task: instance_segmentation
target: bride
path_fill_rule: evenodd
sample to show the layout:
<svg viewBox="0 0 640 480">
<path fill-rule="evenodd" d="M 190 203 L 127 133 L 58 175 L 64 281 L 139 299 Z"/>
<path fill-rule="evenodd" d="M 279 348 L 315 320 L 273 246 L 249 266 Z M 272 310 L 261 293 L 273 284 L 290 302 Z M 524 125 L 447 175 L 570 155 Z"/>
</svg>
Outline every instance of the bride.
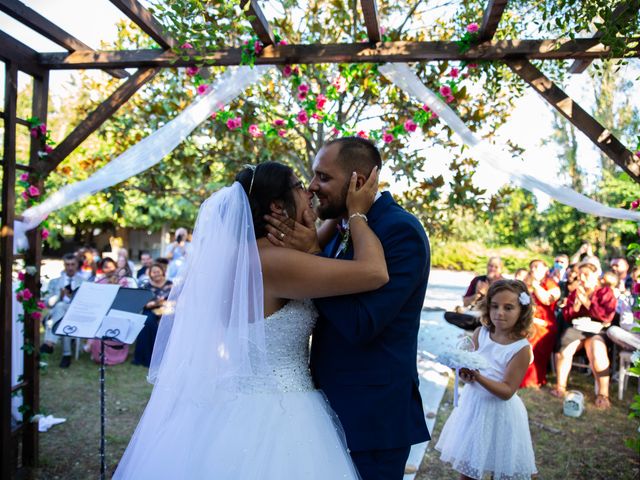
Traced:
<svg viewBox="0 0 640 480">
<path fill-rule="evenodd" d="M 200 208 L 189 256 L 169 299 L 175 303 L 175 311 L 161 320 L 148 378 L 155 384 L 150 400 L 113 478 L 118 479 L 214 479 L 218 480 L 351 479 L 360 478 L 350 458 L 340 426 L 321 391 L 315 389 L 308 369 L 309 339 L 317 314 L 309 298 L 357 293 L 377 289 L 389 281 L 382 246 L 362 216 L 372 206 L 377 188 L 377 170 L 366 181 L 353 175 L 346 198 L 355 260 L 332 259 L 273 246 L 267 238 L 265 215 L 274 212 L 300 220 L 310 212 L 312 196 L 288 167 L 272 161 L 241 170 L 233 185 L 214 193 Z M 336 228 L 334 224 L 323 226 L 324 230 Z"/>
</svg>

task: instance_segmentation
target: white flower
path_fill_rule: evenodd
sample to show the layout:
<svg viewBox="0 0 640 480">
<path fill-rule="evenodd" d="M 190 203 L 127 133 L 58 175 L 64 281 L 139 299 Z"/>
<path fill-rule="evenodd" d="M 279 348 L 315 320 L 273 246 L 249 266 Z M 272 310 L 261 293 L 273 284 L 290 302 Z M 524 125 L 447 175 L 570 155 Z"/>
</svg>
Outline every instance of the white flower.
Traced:
<svg viewBox="0 0 640 480">
<path fill-rule="evenodd" d="M 521 292 L 518 299 L 519 299 L 519 303 L 523 306 L 526 306 L 530 304 L 531 303 L 531 299 L 529 295 L 527 293 L 523 292 Z"/>
<path fill-rule="evenodd" d="M 36 274 L 37 270 L 35 266 L 27 266 L 26 269 L 25 269 L 28 274 L 33 276 L 34 275 Z"/>
</svg>

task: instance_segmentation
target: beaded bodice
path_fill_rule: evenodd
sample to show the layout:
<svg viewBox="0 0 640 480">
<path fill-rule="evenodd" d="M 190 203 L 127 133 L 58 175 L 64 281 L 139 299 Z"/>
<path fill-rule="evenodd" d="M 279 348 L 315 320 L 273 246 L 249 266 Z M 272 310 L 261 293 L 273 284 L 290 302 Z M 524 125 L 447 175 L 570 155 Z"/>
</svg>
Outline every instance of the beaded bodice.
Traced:
<svg viewBox="0 0 640 480">
<path fill-rule="evenodd" d="M 291 301 L 282 308 L 265 319 L 265 336 L 268 362 L 277 383 L 277 391 L 282 392 L 309 391 L 315 388 L 308 368 L 309 356 L 309 340 L 318 314 L 311 301 L 304 301 Z"/>
</svg>

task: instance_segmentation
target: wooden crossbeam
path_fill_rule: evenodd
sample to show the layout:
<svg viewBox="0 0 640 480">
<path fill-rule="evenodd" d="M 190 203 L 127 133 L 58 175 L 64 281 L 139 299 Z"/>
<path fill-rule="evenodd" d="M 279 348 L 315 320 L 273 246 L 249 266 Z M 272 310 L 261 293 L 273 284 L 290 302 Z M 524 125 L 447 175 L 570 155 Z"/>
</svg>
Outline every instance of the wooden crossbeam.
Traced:
<svg viewBox="0 0 640 480">
<path fill-rule="evenodd" d="M 599 43 L 597 39 L 560 39 L 556 40 L 507 40 L 484 42 L 461 54 L 457 42 L 389 42 L 372 49 L 366 44 L 287 45 L 267 46 L 254 63 L 279 65 L 286 64 L 345 63 L 370 63 L 457 60 L 502 60 L 510 58 L 549 59 L 584 58 L 600 58 L 610 55 L 610 48 Z M 172 51 L 149 50 L 58 53 L 39 53 L 40 65 L 45 68 L 56 69 L 84 69 L 154 67 L 182 67 L 199 63 L 192 57 L 184 59 Z M 213 65 L 239 65 L 241 61 L 241 48 L 229 48 L 203 54 L 201 61 Z M 636 47 L 633 52 L 633 56 L 639 56 L 640 48 Z M 185 50 L 181 55 L 196 54 Z"/>
<path fill-rule="evenodd" d="M 489 0 L 485 9 L 481 26 L 479 30 L 479 41 L 484 42 L 493 39 L 503 13 L 509 0 Z"/>
<path fill-rule="evenodd" d="M 507 64 L 513 71 L 530 85 L 550 104 L 582 132 L 599 148 L 635 180 L 640 184 L 640 160 L 612 134 L 576 103 L 562 90 L 527 60 L 507 60 Z"/>
<path fill-rule="evenodd" d="M 640 0 L 633 0 L 629 1 L 622 1 L 617 5 L 612 14 L 611 21 L 616 22 L 618 21 L 623 22 L 633 17 L 633 16 L 640 8 Z M 592 59 L 580 59 L 574 61 L 568 69 L 569 73 L 576 74 L 583 73 L 592 62 Z M 603 34 L 600 30 L 594 34 L 593 38 L 601 38 Z"/>
<path fill-rule="evenodd" d="M 13 18 L 23 24 L 57 44 L 70 51 L 92 51 L 93 49 L 68 33 L 46 18 L 34 10 L 28 7 L 18 0 L 0 0 L 0 10 Z M 108 72 L 116 78 L 126 78 L 129 74 L 124 70 L 114 70 Z"/>
<path fill-rule="evenodd" d="M 252 17 L 251 22 L 252 27 L 259 39 L 265 46 L 270 45 L 275 45 L 275 38 L 272 30 L 257 1 L 258 0 L 241 0 L 241 5 L 244 9 L 247 3 L 249 3 L 247 10 L 247 15 Z"/>
<path fill-rule="evenodd" d="M 84 120 L 53 150 L 45 161 L 41 161 L 38 165 L 38 170 L 43 172 L 45 175 L 54 170 L 60 162 L 64 159 L 88 137 L 92 133 L 98 128 L 109 118 L 141 87 L 155 76 L 159 71 L 158 67 L 149 69 L 141 69 L 131 76 L 107 99 L 102 103 Z"/>
<path fill-rule="evenodd" d="M 380 24 L 378 15 L 377 0 L 361 0 L 361 5 L 368 37 L 370 44 L 374 45 L 381 42 Z"/>
<path fill-rule="evenodd" d="M 38 64 L 38 52 L 25 45 L 4 32 L 0 30 L 0 60 L 12 62 L 21 70 L 32 75 L 41 75 L 43 70 Z"/>
<path fill-rule="evenodd" d="M 151 37 L 164 49 L 169 49 L 178 46 L 177 41 L 166 34 L 162 25 L 155 19 L 151 13 L 136 0 L 110 0 L 112 4 L 122 11 L 128 17 L 142 29 L 146 33 Z"/>
</svg>

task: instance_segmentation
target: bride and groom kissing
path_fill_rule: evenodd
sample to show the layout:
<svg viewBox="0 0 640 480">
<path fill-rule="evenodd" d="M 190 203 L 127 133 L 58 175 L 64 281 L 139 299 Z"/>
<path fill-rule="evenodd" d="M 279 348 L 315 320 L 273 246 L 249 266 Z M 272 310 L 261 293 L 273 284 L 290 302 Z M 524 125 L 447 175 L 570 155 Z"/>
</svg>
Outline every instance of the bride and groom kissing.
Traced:
<svg viewBox="0 0 640 480">
<path fill-rule="evenodd" d="M 369 140 L 348 136 L 325 143 L 313 161 L 313 178 L 307 191 L 289 167 L 272 161 L 240 170 L 233 185 L 217 191 L 201 206 L 193 236 L 190 254 L 172 294 L 177 303 L 173 313 L 162 318 L 148 378 L 156 385 L 143 415 L 115 473 L 117 479 L 205 478 L 210 479 L 402 479 L 411 445 L 429 439 L 420 397 L 416 360 L 420 315 L 429 275 L 430 255 L 428 239 L 418 220 L 395 203 L 389 192 L 377 193 L 381 153 Z M 312 201 L 314 194 L 318 202 L 315 213 L 323 222 L 316 232 Z"/>
</svg>

